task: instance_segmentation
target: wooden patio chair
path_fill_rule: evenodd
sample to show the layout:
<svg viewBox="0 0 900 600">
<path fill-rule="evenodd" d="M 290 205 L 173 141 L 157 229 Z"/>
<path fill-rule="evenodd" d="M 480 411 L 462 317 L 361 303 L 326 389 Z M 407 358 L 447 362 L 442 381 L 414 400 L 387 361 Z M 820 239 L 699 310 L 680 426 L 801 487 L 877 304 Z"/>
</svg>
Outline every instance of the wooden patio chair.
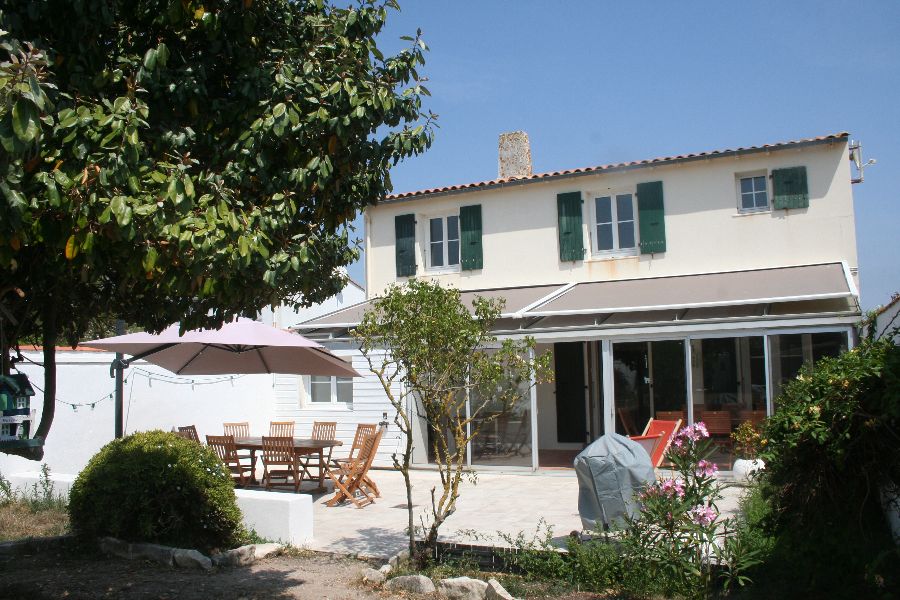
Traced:
<svg viewBox="0 0 900 600">
<path fill-rule="evenodd" d="M 311 469 L 326 469 L 331 461 L 332 447 L 327 448 L 327 455 L 323 454 L 320 461 L 320 455 L 316 453 L 305 454 L 298 457 L 303 476 L 311 480 L 319 478 L 313 477 Z M 311 434 L 311 439 L 315 441 L 331 441 L 336 439 L 336 422 L 319 422 L 314 422 Z"/>
<path fill-rule="evenodd" d="M 687 422 L 687 416 L 686 411 L 664 411 L 656 411 L 655 418 L 661 420 L 667 421 L 671 421 L 680 420 L 684 426 Z"/>
<path fill-rule="evenodd" d="M 178 427 L 176 434 L 185 439 L 197 442 L 199 445 L 201 442 L 198 435 L 197 428 L 193 425 L 183 426 Z"/>
<path fill-rule="evenodd" d="M 732 427 L 732 417 L 730 412 L 726 410 L 713 410 L 709 411 L 702 411 L 700 415 L 700 419 L 705 425 L 709 434 L 711 439 L 719 446 L 722 451 L 726 453 L 728 467 L 730 470 L 732 463 L 732 456 L 733 440 L 731 439 Z"/>
<path fill-rule="evenodd" d="M 372 489 L 367 484 L 369 470 L 376 455 L 379 444 L 385 430 L 381 426 L 374 434 L 366 435 L 362 441 L 362 445 L 357 457 L 328 470 L 328 474 L 334 482 L 335 490 L 335 495 L 327 501 L 326 505 L 331 507 L 336 506 L 346 501 L 350 501 L 359 509 L 375 502 L 376 497 Z"/>
<path fill-rule="evenodd" d="M 279 422 L 274 421 L 270 422 L 269 437 L 294 437 L 295 423 L 294 421 Z"/>
<path fill-rule="evenodd" d="M 250 437 L 250 430 L 248 422 L 232 422 L 223 424 L 224 435 L 230 435 L 237 439 Z M 244 461 L 250 461 L 250 465 L 255 469 L 255 454 L 248 450 L 238 450 L 238 457 Z"/>
<path fill-rule="evenodd" d="M 675 420 L 650 419 L 641 436 L 629 436 L 632 440 L 637 442 L 648 451 L 653 468 L 658 468 L 662 463 L 673 438 L 681 426 L 682 422 L 680 418 Z"/>
<path fill-rule="evenodd" d="M 230 435 L 218 436 L 214 436 L 206 435 L 208 448 L 211 448 L 230 471 L 233 477 L 240 486 L 245 486 L 252 481 L 252 466 L 241 463 L 235 447 L 234 437 Z"/>
<path fill-rule="evenodd" d="M 293 437 L 263 436 L 262 441 L 262 460 L 264 468 L 263 482 L 267 490 L 273 487 L 292 487 L 296 493 L 300 491 L 301 478 L 296 454 L 294 450 L 294 442 Z M 279 479 L 284 481 L 276 484 L 272 479 Z"/>
<path fill-rule="evenodd" d="M 740 422 L 750 421 L 753 427 L 759 430 L 761 425 L 766 419 L 766 410 L 741 410 L 739 413 L 739 418 Z"/>
<path fill-rule="evenodd" d="M 328 469 L 339 468 L 358 457 L 359 453 L 362 449 L 366 436 L 370 436 L 376 433 L 378 426 L 375 424 L 358 424 L 352 445 L 348 456 L 344 458 L 332 458 L 329 463 Z M 377 497 L 381 497 L 380 491 L 377 485 L 366 474 L 364 477 L 364 485 Z"/>
</svg>

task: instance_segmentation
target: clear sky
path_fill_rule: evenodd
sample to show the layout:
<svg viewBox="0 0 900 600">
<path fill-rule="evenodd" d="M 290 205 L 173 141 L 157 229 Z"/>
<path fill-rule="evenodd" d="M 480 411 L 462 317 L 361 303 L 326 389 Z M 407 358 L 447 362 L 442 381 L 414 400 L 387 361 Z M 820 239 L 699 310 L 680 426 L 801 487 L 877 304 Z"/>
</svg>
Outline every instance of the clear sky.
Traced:
<svg viewBox="0 0 900 600">
<path fill-rule="evenodd" d="M 418 26 L 430 48 L 423 71 L 430 79 L 428 107 L 440 116 L 434 146 L 423 156 L 401 163 L 391 174 L 396 192 L 496 178 L 498 134 L 505 131 L 526 130 L 530 138 L 535 172 L 790 140 L 846 131 L 863 143 L 864 156 L 879 161 L 866 171 L 866 182 L 853 186 L 863 309 L 884 304 L 900 286 L 900 25 L 900 1 L 837 2 L 832 0 L 743 2 L 535 1 L 401 0 L 402 12 L 392 12 L 380 44 L 392 52 L 406 45 L 398 36 L 413 35 Z M 364 280 L 362 265 L 355 265 L 349 271 L 358 281 Z"/>
</svg>

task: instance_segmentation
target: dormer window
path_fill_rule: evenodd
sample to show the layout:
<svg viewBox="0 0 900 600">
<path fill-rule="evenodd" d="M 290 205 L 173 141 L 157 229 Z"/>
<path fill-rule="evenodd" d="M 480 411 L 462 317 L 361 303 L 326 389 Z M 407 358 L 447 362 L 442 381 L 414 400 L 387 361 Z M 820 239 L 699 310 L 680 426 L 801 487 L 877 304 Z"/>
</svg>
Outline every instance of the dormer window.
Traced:
<svg viewBox="0 0 900 600">
<path fill-rule="evenodd" d="M 459 218 L 457 214 L 428 218 L 429 241 L 428 246 L 428 270 L 458 270 L 460 265 L 460 235 Z"/>
</svg>

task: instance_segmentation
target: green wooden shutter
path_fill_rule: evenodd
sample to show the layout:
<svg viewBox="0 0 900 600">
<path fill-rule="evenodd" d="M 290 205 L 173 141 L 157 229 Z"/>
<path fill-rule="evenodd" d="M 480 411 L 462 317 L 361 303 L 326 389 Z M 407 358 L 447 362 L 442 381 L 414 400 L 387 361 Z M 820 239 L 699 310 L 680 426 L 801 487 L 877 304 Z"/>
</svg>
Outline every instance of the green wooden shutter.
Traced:
<svg viewBox="0 0 900 600">
<path fill-rule="evenodd" d="M 416 271 L 415 250 L 415 214 L 405 214 L 395 216 L 395 237 L 396 265 L 397 277 L 401 277 L 414 276 Z"/>
<path fill-rule="evenodd" d="M 582 260 L 584 256 L 583 234 L 582 227 L 582 201 L 580 192 L 570 192 L 557 195 L 558 217 L 559 228 L 558 229 L 560 260 L 564 262 Z"/>
<path fill-rule="evenodd" d="M 655 182 L 639 183 L 637 187 L 637 195 L 640 242 L 640 249 L 642 254 L 666 252 L 665 221 L 662 181 Z"/>
<path fill-rule="evenodd" d="M 774 198 L 773 205 L 775 209 L 807 208 L 809 204 L 809 199 L 806 166 L 781 169 L 776 169 L 771 172 L 774 184 Z"/>
<path fill-rule="evenodd" d="M 461 246 L 460 250 L 461 256 L 461 270 L 474 270 L 483 268 L 482 227 L 482 218 L 481 205 L 472 205 L 470 206 L 462 206 L 460 210 Z"/>
</svg>

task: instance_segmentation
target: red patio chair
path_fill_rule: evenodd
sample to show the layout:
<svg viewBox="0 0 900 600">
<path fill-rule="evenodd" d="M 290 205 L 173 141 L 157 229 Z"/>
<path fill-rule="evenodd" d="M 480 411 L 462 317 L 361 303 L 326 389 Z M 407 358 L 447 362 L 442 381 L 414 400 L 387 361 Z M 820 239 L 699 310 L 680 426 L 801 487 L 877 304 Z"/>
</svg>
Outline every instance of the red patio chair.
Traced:
<svg viewBox="0 0 900 600">
<path fill-rule="evenodd" d="M 647 450 L 650 457 L 652 466 L 656 469 L 661 465 L 672 440 L 680 427 L 682 423 L 681 419 L 671 420 L 650 419 L 641 436 L 628 436 L 633 440 L 639 443 Z"/>
</svg>

